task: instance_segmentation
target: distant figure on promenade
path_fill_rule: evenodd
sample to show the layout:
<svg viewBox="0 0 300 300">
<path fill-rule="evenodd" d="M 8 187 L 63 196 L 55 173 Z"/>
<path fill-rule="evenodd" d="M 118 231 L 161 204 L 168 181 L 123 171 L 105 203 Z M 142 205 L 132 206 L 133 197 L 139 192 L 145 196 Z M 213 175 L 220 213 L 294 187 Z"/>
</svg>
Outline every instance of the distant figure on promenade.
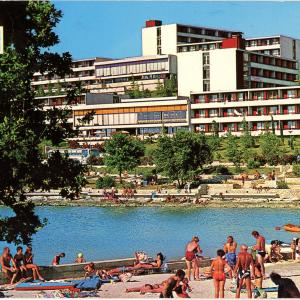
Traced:
<svg viewBox="0 0 300 300">
<path fill-rule="evenodd" d="M 237 279 L 237 283 L 236 298 L 240 298 L 240 294 L 242 286 L 245 284 L 246 286 L 247 294 L 248 298 L 252 298 L 251 278 L 253 278 L 254 272 L 254 264 L 252 255 L 248 253 L 248 246 L 243 244 L 242 244 L 240 248 L 240 253 L 238 254 L 237 261 L 235 268 L 233 273 Z"/>
<path fill-rule="evenodd" d="M 270 275 L 271 280 L 277 285 L 278 285 L 278 293 L 277 298 L 300 298 L 300 293 L 297 287 L 293 281 L 291 279 L 287 278 L 283 278 L 278 274 L 274 272 L 273 271 Z"/>
<path fill-rule="evenodd" d="M 262 273 L 263 277 L 265 277 L 265 270 L 264 263 L 264 259 L 266 255 L 265 244 L 265 238 L 258 233 L 257 231 L 253 231 L 252 234 L 252 235 L 256 240 L 256 244 L 253 248 L 256 252 L 256 256 L 258 263 L 262 264 L 261 265 Z"/>
<path fill-rule="evenodd" d="M 224 288 L 226 280 L 226 273 L 232 271 L 231 268 L 224 258 L 225 254 L 224 250 L 220 249 L 217 252 L 217 258 L 213 260 L 210 269 L 214 281 L 215 297 L 216 298 L 224 298 Z"/>
<path fill-rule="evenodd" d="M 257 180 L 261 178 L 261 174 L 257 171 L 259 170 L 255 170 L 254 177 L 255 180 Z"/>
<path fill-rule="evenodd" d="M 191 270 L 193 267 L 193 276 L 194 280 L 200 280 L 199 271 L 199 265 L 200 263 L 198 259 L 197 255 L 202 253 L 202 251 L 199 245 L 199 237 L 195 236 L 193 236 L 191 241 L 187 244 L 185 252 L 185 257 L 187 268 L 187 277 L 190 281 L 191 274 Z"/>
<path fill-rule="evenodd" d="M 228 236 L 227 239 L 227 241 L 224 246 L 225 256 L 228 263 L 231 268 L 234 268 L 236 263 L 236 254 L 237 244 L 234 240 L 233 236 Z"/>
<path fill-rule="evenodd" d="M 24 255 L 25 265 L 27 269 L 31 269 L 33 273 L 33 276 L 34 280 L 38 280 L 36 279 L 39 278 L 39 280 L 44 281 L 44 279 L 41 275 L 39 269 L 39 267 L 35 264 L 33 263 L 33 259 L 34 255 L 32 252 L 32 247 L 28 246 L 25 251 Z"/>
<path fill-rule="evenodd" d="M 61 252 L 63 253 L 61 253 L 57 255 L 56 254 L 52 261 L 52 265 L 59 265 L 60 263 L 60 259 L 65 257 L 65 253 Z"/>
<path fill-rule="evenodd" d="M 185 272 L 183 270 L 179 269 L 180 270 L 177 270 L 176 274 L 172 276 L 164 282 L 163 290 L 162 291 L 160 295 L 160 298 L 173 298 L 173 292 L 175 289 L 175 288 L 179 286 L 180 282 L 184 280 L 185 276 Z"/>
<path fill-rule="evenodd" d="M 82 263 L 86 262 L 85 257 L 84 259 L 83 252 L 82 254 L 81 252 L 77 254 L 77 258 L 75 259 L 75 263 Z"/>
<path fill-rule="evenodd" d="M 4 247 L 3 250 L 3 252 L 0 258 L 0 262 L 2 271 L 5 275 L 10 281 L 10 284 L 13 284 L 15 281 L 19 273 L 19 269 L 17 268 L 12 256 L 8 247 Z"/>
</svg>

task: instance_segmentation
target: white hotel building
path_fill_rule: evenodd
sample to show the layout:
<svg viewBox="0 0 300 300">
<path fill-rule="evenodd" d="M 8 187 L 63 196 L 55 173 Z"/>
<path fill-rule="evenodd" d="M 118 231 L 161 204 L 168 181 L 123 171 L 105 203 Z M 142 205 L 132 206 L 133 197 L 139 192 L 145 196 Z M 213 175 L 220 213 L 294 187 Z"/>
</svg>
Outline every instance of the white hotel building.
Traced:
<svg viewBox="0 0 300 300">
<path fill-rule="evenodd" d="M 299 40 L 282 36 L 248 39 L 244 39 L 241 32 L 177 24 L 162 25 L 161 21 L 150 20 L 142 30 L 142 56 L 118 59 L 98 58 L 74 61 L 72 74 L 67 78 L 51 78 L 46 74 L 35 74 L 32 85 L 35 90 L 41 89 L 47 92 L 50 83 L 73 84 L 80 81 L 88 92 L 72 105 L 72 115 L 70 119 L 74 126 L 78 125 L 78 119 L 91 111 L 96 112 L 90 124 L 80 126 L 81 135 L 78 140 L 86 139 L 93 141 L 109 137 L 113 132 L 122 130 L 137 135 L 145 135 L 158 133 L 164 128 L 171 134 L 181 128 L 210 134 L 213 120 L 217 123 L 222 135 L 229 130 L 238 135 L 244 116 L 254 134 L 258 134 L 267 128 L 272 116 L 278 134 L 281 125 L 285 134 L 300 134 L 300 116 L 299 112 L 300 98 L 299 88 L 294 81 L 298 81 L 300 44 Z M 159 83 L 163 83 L 172 76 L 176 76 L 178 88 L 177 97 L 130 99 L 126 96 L 134 80 L 142 89 L 154 91 Z M 64 96 L 47 96 L 42 97 L 48 106 L 58 106 L 63 105 Z"/>
</svg>

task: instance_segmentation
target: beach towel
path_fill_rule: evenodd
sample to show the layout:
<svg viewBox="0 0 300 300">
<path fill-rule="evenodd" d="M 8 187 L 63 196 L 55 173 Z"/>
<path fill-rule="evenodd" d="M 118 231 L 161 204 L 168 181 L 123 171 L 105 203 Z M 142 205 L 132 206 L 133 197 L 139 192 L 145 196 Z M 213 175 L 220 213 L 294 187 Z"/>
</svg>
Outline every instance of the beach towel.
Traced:
<svg viewBox="0 0 300 300">
<path fill-rule="evenodd" d="M 85 290 L 86 291 L 91 290 L 95 290 L 99 289 L 101 285 L 101 281 L 99 277 L 98 276 L 94 276 L 90 278 L 89 279 L 72 281 L 73 284 L 75 284 L 75 287 L 81 290 Z"/>
</svg>

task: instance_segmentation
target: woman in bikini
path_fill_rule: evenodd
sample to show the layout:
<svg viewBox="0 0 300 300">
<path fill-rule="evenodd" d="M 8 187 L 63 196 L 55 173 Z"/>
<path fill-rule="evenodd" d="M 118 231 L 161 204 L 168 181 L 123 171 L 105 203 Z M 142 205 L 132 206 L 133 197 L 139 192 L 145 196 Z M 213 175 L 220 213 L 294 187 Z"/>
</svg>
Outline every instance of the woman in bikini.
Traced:
<svg viewBox="0 0 300 300">
<path fill-rule="evenodd" d="M 226 272 L 232 271 L 231 270 L 231 268 L 227 262 L 224 258 L 225 254 L 224 250 L 220 249 L 217 252 L 217 258 L 213 260 L 210 268 L 214 282 L 215 294 L 215 298 L 224 298 L 224 288 L 226 280 Z"/>
<path fill-rule="evenodd" d="M 24 259 L 25 265 L 27 269 L 31 269 L 33 273 L 33 276 L 34 280 L 37 280 L 38 277 L 40 281 L 45 281 L 43 277 L 42 277 L 40 273 L 39 268 L 36 264 L 33 263 L 33 259 L 34 255 L 32 252 L 32 247 L 28 246 L 24 254 Z"/>
<path fill-rule="evenodd" d="M 8 247 L 4 247 L 2 255 L 0 258 L 0 262 L 2 269 L 2 271 L 10 281 L 10 284 L 13 284 L 18 275 L 20 270 L 16 267 L 15 261 L 14 261 L 12 256 Z"/>
<path fill-rule="evenodd" d="M 197 255 L 202 253 L 202 251 L 199 245 L 199 237 L 195 236 L 193 236 L 192 240 L 187 244 L 185 252 L 185 257 L 187 268 L 187 276 L 188 280 L 190 280 L 191 272 L 192 267 L 193 269 L 193 274 L 194 280 L 200 280 L 199 273 L 199 261 Z"/>
</svg>

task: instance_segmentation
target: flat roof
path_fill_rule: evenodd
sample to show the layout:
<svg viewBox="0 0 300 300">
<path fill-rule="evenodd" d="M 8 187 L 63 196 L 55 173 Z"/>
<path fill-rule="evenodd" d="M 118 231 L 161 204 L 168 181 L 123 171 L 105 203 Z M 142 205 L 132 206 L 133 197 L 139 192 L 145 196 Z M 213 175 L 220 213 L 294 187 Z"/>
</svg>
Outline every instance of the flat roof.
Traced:
<svg viewBox="0 0 300 300">
<path fill-rule="evenodd" d="M 263 39 L 276 38 L 285 37 L 287 38 L 299 40 L 299 38 L 297 38 L 285 35 L 280 34 L 278 35 L 273 35 L 261 37 L 257 37 L 245 38 L 245 40 L 256 40 Z"/>
</svg>

